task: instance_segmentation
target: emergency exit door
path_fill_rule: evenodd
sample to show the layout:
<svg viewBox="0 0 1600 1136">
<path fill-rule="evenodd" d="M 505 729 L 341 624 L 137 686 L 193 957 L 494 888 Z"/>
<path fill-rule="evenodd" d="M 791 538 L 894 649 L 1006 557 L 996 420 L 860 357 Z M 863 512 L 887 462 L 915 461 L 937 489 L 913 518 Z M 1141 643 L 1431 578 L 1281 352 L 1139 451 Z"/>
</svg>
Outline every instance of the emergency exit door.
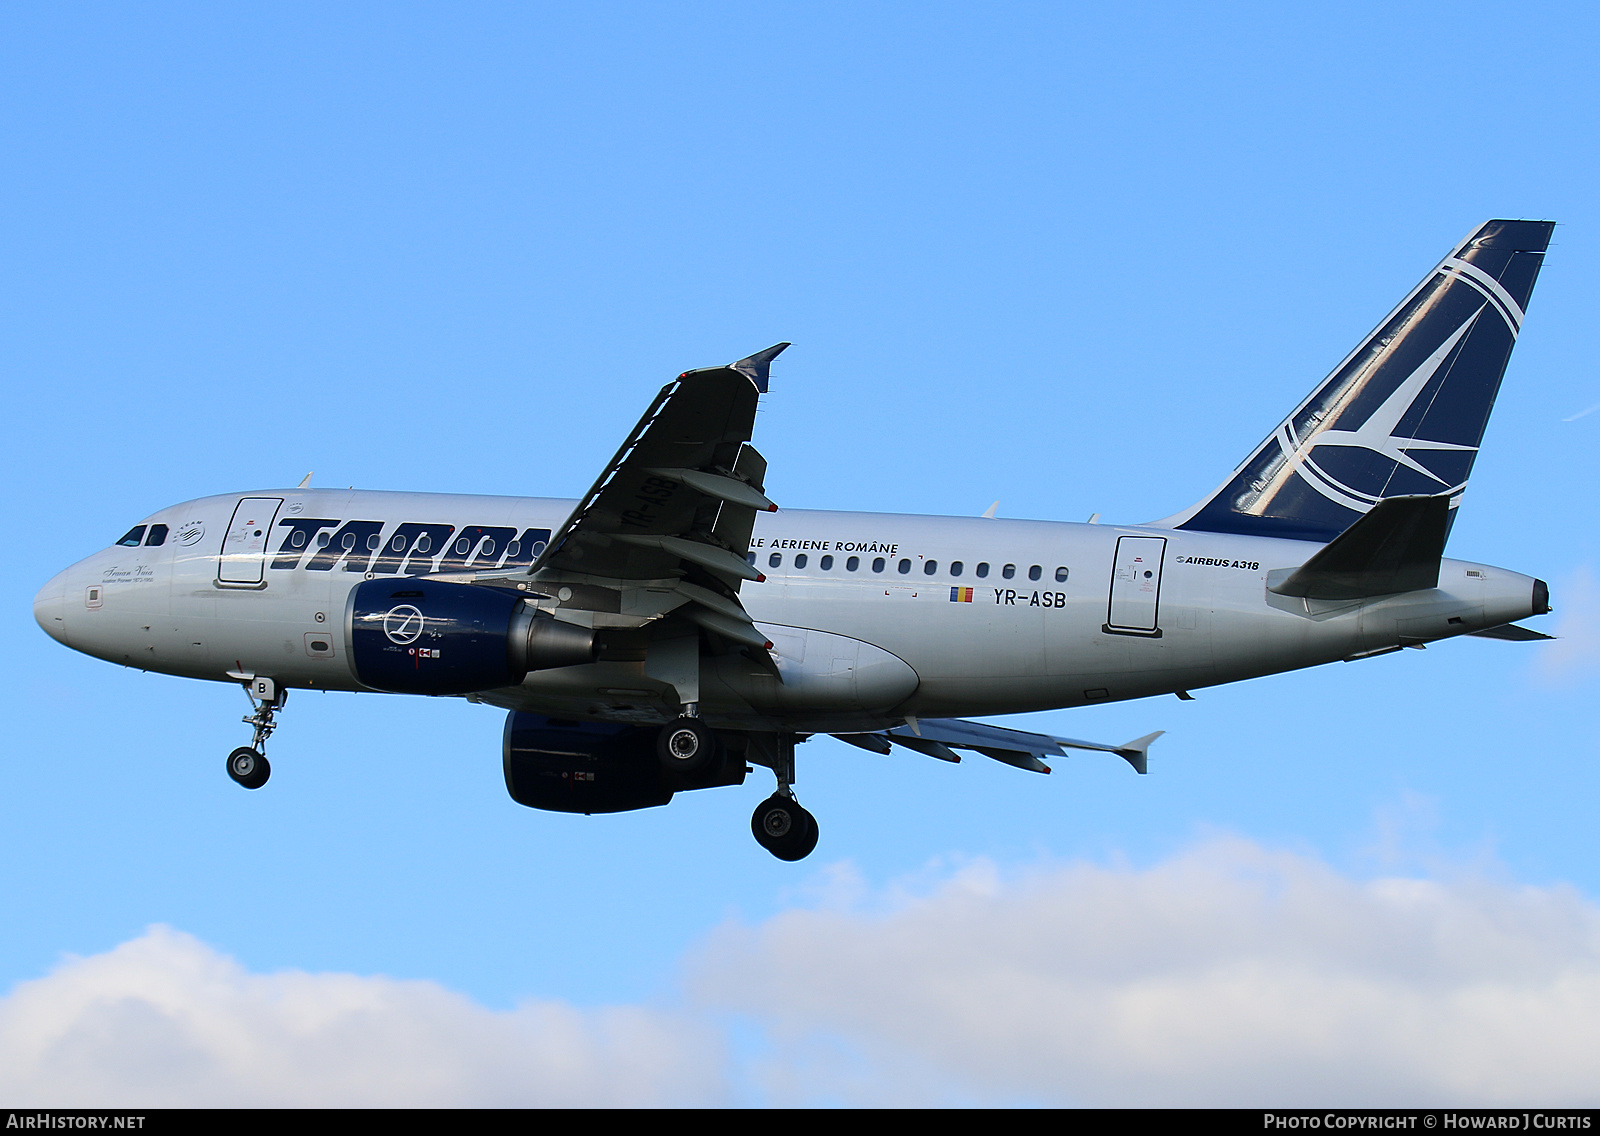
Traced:
<svg viewBox="0 0 1600 1136">
<path fill-rule="evenodd" d="M 1166 538 L 1123 536 L 1118 539 L 1112 571 L 1107 621 L 1102 630 L 1109 633 L 1159 637 L 1159 596 Z"/>
</svg>

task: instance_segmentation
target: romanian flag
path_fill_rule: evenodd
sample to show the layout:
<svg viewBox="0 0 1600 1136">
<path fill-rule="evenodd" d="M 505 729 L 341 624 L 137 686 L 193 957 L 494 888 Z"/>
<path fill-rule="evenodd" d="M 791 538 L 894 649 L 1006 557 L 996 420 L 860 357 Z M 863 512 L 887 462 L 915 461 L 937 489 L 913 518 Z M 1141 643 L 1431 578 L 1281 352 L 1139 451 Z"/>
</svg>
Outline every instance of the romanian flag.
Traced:
<svg viewBox="0 0 1600 1136">
<path fill-rule="evenodd" d="M 973 589 L 969 587 L 952 587 L 950 590 L 950 602 L 956 602 L 969 603 L 973 602 Z"/>
</svg>

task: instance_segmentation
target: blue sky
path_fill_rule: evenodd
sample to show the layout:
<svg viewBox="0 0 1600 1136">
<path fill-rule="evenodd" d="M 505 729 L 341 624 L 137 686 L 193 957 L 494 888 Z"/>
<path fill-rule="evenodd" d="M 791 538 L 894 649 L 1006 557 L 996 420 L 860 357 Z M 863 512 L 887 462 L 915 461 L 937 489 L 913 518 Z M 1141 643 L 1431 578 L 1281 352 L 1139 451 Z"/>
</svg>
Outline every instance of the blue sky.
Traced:
<svg viewBox="0 0 1600 1136">
<path fill-rule="evenodd" d="M 1591 318 L 1600 300 L 1595 16 L 1577 4 L 1134 5 L 1110 9 L 1063 4 L 7 5 L 0 17 L 7 500 L 0 818 L 0 1071 L 0 1096 L 23 1103 L 1232 1103 L 1594 1100 L 1594 1069 L 1546 1058 L 1600 1030 L 1600 885 L 1594 830 L 1599 593 L 1592 489 L 1600 421 Z M 124 670 L 63 650 L 35 627 L 28 604 L 41 583 L 160 506 L 208 494 L 295 484 L 541 495 L 579 494 L 667 378 L 790 339 L 756 428 L 774 498 L 786 506 L 976 515 L 998 497 L 1001 517 L 1148 521 L 1204 495 L 1468 229 L 1492 215 L 1560 221 L 1449 549 L 1550 581 L 1557 645 L 1464 641 L 1172 698 L 1013 719 L 1011 724 L 1115 742 L 1165 728 L 1143 779 L 1114 759 L 1072 758 L 1044 779 L 991 763 L 873 756 L 823 738 L 802 746 L 799 791 L 823 828 L 812 859 L 784 866 L 751 843 L 746 818 L 767 784 L 683 795 L 667 809 L 591 819 L 531 812 L 508 801 L 499 774 L 500 713 L 450 700 L 299 694 L 281 719 L 269 789 L 245 794 L 223 776 L 222 757 L 247 739 L 239 690 Z M 1182 1039 L 1160 1063 L 1137 1047 L 1110 1077 L 1093 1027 L 1145 987 L 1169 992 L 1149 1018 Z M 300 997 L 310 1007 L 359 1005 L 429 1045 L 399 1055 L 272 1017 Z M 319 1060 L 261 1083 L 227 1071 L 216 1038 Z M 1088 959 L 1088 935 L 1141 944 L 1131 973 Z M 1525 1009 L 1507 1018 L 1462 1012 L 1464 991 L 1489 989 Z M 1414 1005 L 1403 1037 L 1360 1007 Z M 1296 1052 L 1296 1082 L 1267 1073 L 1262 1053 Z M 1452 953 L 1464 927 L 1485 952 L 1468 965 Z M 989 968 L 1039 996 L 994 994 Z M 427 1091 L 405 1069 L 456 1069 Z M 950 951 L 922 960 L 927 927 Z"/>
</svg>

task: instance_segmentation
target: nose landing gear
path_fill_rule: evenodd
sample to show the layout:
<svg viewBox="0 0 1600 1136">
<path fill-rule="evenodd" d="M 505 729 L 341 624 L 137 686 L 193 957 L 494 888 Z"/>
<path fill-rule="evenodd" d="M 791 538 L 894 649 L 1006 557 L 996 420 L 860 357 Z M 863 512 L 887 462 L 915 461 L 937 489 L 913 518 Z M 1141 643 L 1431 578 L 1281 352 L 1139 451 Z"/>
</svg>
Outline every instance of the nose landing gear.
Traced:
<svg viewBox="0 0 1600 1136">
<path fill-rule="evenodd" d="M 227 763 L 228 775 L 237 783 L 247 789 L 256 789 L 262 787 L 270 776 L 270 765 L 265 757 L 255 749 L 248 747 L 239 747 L 230 754 Z"/>
<path fill-rule="evenodd" d="M 286 703 L 287 691 L 278 688 L 271 678 L 255 677 L 245 684 L 245 690 L 254 712 L 241 720 L 254 728 L 252 746 L 236 748 L 227 758 L 227 771 L 230 778 L 246 789 L 257 789 L 265 785 L 270 776 L 271 768 L 264 754 L 265 743 L 276 727 L 275 714 Z"/>
</svg>

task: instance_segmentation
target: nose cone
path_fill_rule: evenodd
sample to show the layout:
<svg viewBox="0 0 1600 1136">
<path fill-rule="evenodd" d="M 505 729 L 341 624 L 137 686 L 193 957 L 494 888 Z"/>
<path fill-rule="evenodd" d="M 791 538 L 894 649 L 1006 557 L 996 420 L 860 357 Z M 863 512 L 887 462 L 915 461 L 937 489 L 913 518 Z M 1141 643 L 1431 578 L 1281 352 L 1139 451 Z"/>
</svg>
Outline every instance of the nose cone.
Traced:
<svg viewBox="0 0 1600 1136">
<path fill-rule="evenodd" d="M 68 644 L 66 626 L 68 573 L 64 571 L 52 578 L 36 595 L 33 605 L 35 619 L 47 634 L 63 644 Z"/>
</svg>

